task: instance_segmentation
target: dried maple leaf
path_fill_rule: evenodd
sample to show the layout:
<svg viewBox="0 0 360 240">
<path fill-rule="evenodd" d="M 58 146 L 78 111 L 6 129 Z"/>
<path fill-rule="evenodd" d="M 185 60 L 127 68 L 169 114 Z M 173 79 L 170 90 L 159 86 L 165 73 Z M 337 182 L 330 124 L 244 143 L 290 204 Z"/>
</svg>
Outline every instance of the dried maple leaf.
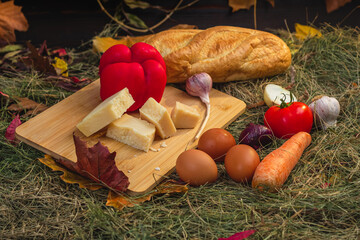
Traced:
<svg viewBox="0 0 360 240">
<path fill-rule="evenodd" d="M 16 41 L 15 30 L 22 31 L 27 31 L 29 26 L 27 21 L 25 17 L 21 11 L 22 7 L 14 5 L 14 1 L 8 1 L 6 2 L 0 2 L 0 39 L 1 39 L 7 42 L 12 42 Z"/>
<path fill-rule="evenodd" d="M 15 117 L 9 125 L 6 130 L 5 134 L 5 138 L 12 144 L 16 144 L 17 142 L 15 137 L 15 133 L 16 129 L 20 124 L 21 126 L 21 121 L 19 115 L 16 115 Z"/>
<path fill-rule="evenodd" d="M 329 13 L 336 10 L 341 7 L 345 5 L 347 3 L 351 2 L 351 0 L 326 0 L 326 7 L 327 13 Z"/>
<path fill-rule="evenodd" d="M 22 116 L 25 117 L 26 117 L 30 115 L 35 115 L 47 109 L 48 107 L 45 105 L 41 103 L 38 103 L 25 97 L 26 98 L 14 97 L 17 102 L 18 103 L 11 104 L 7 109 L 11 111 L 22 112 L 20 111 L 27 110 L 27 112 Z"/>
<path fill-rule="evenodd" d="M 228 5 L 232 8 L 232 12 L 235 12 L 241 9 L 247 9 L 249 10 L 254 4 L 255 6 L 256 0 L 229 0 Z M 274 0 L 267 0 L 274 8 L 275 4 Z"/>
<path fill-rule="evenodd" d="M 94 181 L 81 176 L 79 174 L 69 171 L 68 169 L 57 163 L 55 161 L 51 156 L 47 155 L 46 155 L 42 158 L 37 159 L 42 163 L 50 168 L 54 171 L 60 171 L 64 173 L 60 177 L 64 182 L 72 184 L 78 184 L 80 188 L 85 188 L 91 190 L 97 190 L 103 187 L 97 183 L 94 183 Z"/>
<path fill-rule="evenodd" d="M 45 74 L 56 75 L 56 73 L 55 68 L 51 65 L 50 58 L 47 56 L 42 56 L 41 53 L 45 52 L 47 55 L 47 51 L 39 51 L 29 42 L 27 42 L 27 46 L 30 52 L 29 57 L 22 60 L 26 63 L 24 64 L 30 65 L 36 70 L 40 72 Z M 45 48 L 43 43 L 41 49 Z"/>
<path fill-rule="evenodd" d="M 256 230 L 247 230 L 245 231 L 236 233 L 233 235 L 227 238 L 220 238 L 217 240 L 240 240 L 244 239 L 248 237 L 256 232 Z"/>
<path fill-rule="evenodd" d="M 79 174 L 82 176 L 92 180 L 105 186 L 110 189 L 115 191 L 122 192 L 126 191 L 129 184 L 128 177 L 121 171 L 116 167 L 115 160 L 116 152 L 110 153 L 107 147 L 101 144 L 100 141 L 92 147 L 88 149 L 87 143 L 83 141 L 77 136 L 73 135 L 75 146 L 77 159 L 76 163 L 68 160 L 62 159 L 56 160 L 61 164 L 66 167 L 70 170 Z"/>
<path fill-rule="evenodd" d="M 176 193 L 185 192 L 188 190 L 188 186 L 170 179 L 165 181 L 158 185 L 154 191 L 152 191 L 145 195 L 137 198 L 135 197 L 130 197 L 123 195 L 117 194 L 111 191 L 109 191 L 106 206 L 111 206 L 120 210 L 121 210 L 125 207 L 132 207 L 139 204 L 150 200 L 154 195 L 172 193 Z"/>
<path fill-rule="evenodd" d="M 76 77 L 72 76 L 72 77 L 50 76 L 43 80 L 49 81 L 55 84 L 55 86 L 59 87 L 66 90 L 70 92 L 75 92 L 92 82 L 91 79 L 86 78 L 80 79 Z"/>
</svg>

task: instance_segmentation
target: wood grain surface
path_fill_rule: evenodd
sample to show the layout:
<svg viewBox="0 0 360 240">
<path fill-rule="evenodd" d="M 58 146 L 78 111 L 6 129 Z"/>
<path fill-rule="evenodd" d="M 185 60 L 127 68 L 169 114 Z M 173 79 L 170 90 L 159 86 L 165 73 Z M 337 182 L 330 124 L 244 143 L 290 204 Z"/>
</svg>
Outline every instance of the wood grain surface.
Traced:
<svg viewBox="0 0 360 240">
<path fill-rule="evenodd" d="M 89 137 L 85 137 L 80 131 L 76 129 L 76 124 L 82 120 L 85 116 L 101 102 L 99 95 L 100 82 L 97 80 L 43 112 L 19 126 L 16 130 L 16 137 L 27 144 L 57 159 L 62 158 L 76 162 L 77 160 L 73 138 L 73 132 L 82 139 L 87 141 L 89 148 L 99 141 L 104 145 L 108 147 L 110 152 L 116 151 L 116 165 L 121 170 L 129 177 L 130 184 L 128 190 L 129 194 L 141 194 L 150 190 L 155 186 L 166 176 L 174 170 L 177 158 L 180 153 L 186 149 L 195 148 L 198 143 L 192 141 L 201 123 L 200 120 L 194 129 L 178 129 L 176 134 L 172 137 L 164 140 L 157 136 L 152 145 L 152 149 L 158 151 L 153 151 L 145 152 L 131 147 L 116 141 L 105 136 L 106 129 L 101 130 Z M 227 126 L 245 111 L 246 107 L 245 102 L 214 89 L 210 91 L 210 99 L 211 105 L 210 118 L 204 130 L 216 127 L 223 128 Z M 186 92 L 167 85 L 161 103 L 170 113 L 176 102 L 177 101 L 194 106 L 201 112 L 202 120 L 205 115 L 206 108 L 199 98 L 190 96 Z M 139 113 L 130 113 L 138 117 Z"/>
</svg>

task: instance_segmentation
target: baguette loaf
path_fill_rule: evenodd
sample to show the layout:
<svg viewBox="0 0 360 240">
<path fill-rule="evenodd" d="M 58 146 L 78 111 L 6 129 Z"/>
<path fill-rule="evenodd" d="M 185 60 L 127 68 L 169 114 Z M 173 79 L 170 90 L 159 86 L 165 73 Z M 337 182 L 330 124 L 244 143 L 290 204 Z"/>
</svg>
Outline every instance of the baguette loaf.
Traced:
<svg viewBox="0 0 360 240">
<path fill-rule="evenodd" d="M 194 29 L 170 29 L 155 34 L 127 39 L 127 44 L 129 47 L 136 42 L 142 41 L 155 47 L 163 57 L 167 68 L 167 83 L 174 83 L 184 82 L 188 78 L 194 74 L 202 72 L 207 72 L 212 78 L 214 82 L 223 82 L 261 78 L 278 74 L 283 72 L 291 65 L 291 54 L 289 49 L 285 42 L 278 37 L 270 33 L 262 31 L 238 27 L 226 26 L 216 26 L 204 30 Z"/>
</svg>

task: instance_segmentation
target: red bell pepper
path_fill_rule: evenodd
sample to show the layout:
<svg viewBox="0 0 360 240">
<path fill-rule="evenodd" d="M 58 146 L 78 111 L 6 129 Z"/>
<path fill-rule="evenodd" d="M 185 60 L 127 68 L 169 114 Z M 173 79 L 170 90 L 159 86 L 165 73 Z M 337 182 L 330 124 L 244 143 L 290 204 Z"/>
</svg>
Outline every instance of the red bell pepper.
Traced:
<svg viewBox="0 0 360 240">
<path fill-rule="evenodd" d="M 152 97 L 159 103 L 161 99 L 166 85 L 166 68 L 164 60 L 158 51 L 150 45 L 139 41 L 130 48 L 125 45 L 120 44 L 110 47 L 101 57 L 99 66 L 100 82 L 100 96 L 103 101 L 112 95 L 126 87 L 127 87 L 135 102 L 128 110 L 129 112 L 134 111 L 141 107 L 147 100 L 148 98 Z"/>
</svg>

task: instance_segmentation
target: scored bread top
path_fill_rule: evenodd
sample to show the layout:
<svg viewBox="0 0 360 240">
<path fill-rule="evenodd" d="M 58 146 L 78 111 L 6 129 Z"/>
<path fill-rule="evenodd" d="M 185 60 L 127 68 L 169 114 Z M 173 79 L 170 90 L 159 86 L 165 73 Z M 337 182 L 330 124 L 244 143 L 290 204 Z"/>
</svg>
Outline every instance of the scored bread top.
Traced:
<svg viewBox="0 0 360 240">
<path fill-rule="evenodd" d="M 260 78 L 275 75 L 283 72 L 291 65 L 291 55 L 290 50 L 284 41 L 275 35 L 267 32 L 239 27 L 225 26 L 216 26 L 205 30 L 193 29 L 173 29 L 167 30 L 147 36 L 143 41 L 155 47 L 163 57 L 166 62 L 168 82 L 184 82 L 189 77 L 194 74 L 202 72 L 207 72 L 212 78 L 214 82 L 222 82 Z"/>
</svg>

